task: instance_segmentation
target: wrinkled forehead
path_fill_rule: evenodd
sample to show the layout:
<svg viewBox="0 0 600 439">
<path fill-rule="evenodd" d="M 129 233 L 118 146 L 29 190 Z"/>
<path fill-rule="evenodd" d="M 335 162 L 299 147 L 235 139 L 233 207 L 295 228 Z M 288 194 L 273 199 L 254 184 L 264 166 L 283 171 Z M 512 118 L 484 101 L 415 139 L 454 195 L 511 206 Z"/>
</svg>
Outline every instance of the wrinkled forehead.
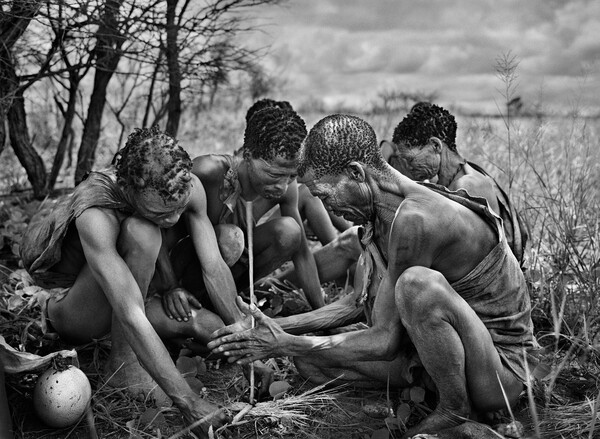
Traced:
<svg viewBox="0 0 600 439">
<path fill-rule="evenodd" d="M 338 173 L 316 173 L 314 169 L 310 169 L 305 172 L 303 176 L 298 179 L 298 182 L 306 185 L 309 190 L 314 190 L 320 188 L 324 186 L 335 186 L 339 181 L 342 175 Z"/>
</svg>

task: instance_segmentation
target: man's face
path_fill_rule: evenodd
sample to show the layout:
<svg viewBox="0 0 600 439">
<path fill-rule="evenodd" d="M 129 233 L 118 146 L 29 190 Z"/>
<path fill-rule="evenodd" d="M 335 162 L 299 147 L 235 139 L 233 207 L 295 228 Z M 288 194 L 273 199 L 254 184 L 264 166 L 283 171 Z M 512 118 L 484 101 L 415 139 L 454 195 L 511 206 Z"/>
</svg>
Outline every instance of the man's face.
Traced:
<svg viewBox="0 0 600 439">
<path fill-rule="evenodd" d="M 277 156 L 272 160 L 267 161 L 263 159 L 248 159 L 249 165 L 249 179 L 255 191 L 262 197 L 267 199 L 276 200 L 280 198 L 287 192 L 288 186 L 297 176 L 297 170 L 298 162 L 297 158 L 291 159 L 284 158 L 283 156 Z"/>
<path fill-rule="evenodd" d="M 148 220 L 163 228 L 168 228 L 173 226 L 177 223 L 188 204 L 191 196 L 191 183 L 189 189 L 180 197 L 176 200 L 164 200 L 164 196 L 159 193 L 155 188 L 146 188 L 142 190 L 135 191 L 130 198 L 135 209 L 138 214 Z"/>
<path fill-rule="evenodd" d="M 370 214 L 372 205 L 368 190 L 365 182 L 358 182 L 350 173 L 345 172 L 335 175 L 327 174 L 315 179 L 310 171 L 301 180 L 307 187 L 313 196 L 320 198 L 327 210 L 356 224 L 365 224 L 370 218 Z"/>
<path fill-rule="evenodd" d="M 389 161 L 390 165 L 403 174 L 415 181 L 431 180 L 436 177 L 439 171 L 441 158 L 440 154 L 434 147 L 432 143 L 429 143 L 424 146 L 411 148 L 402 143 L 395 145 L 395 154 L 390 157 Z"/>
</svg>

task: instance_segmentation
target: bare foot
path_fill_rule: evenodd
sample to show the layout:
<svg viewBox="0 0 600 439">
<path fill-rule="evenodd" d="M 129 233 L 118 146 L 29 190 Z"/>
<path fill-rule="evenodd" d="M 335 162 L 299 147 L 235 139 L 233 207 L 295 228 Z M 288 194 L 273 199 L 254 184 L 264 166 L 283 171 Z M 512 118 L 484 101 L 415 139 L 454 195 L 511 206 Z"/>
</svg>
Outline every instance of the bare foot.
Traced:
<svg viewBox="0 0 600 439">
<path fill-rule="evenodd" d="M 104 374 L 107 385 L 116 389 L 120 389 L 125 392 L 140 400 L 151 398 L 155 400 L 157 406 L 162 407 L 173 405 L 170 399 L 140 364 L 136 359 L 126 362 L 110 357 L 104 368 Z"/>
<path fill-rule="evenodd" d="M 225 410 L 199 397 L 193 400 L 191 407 L 187 408 L 179 408 L 185 420 L 188 425 L 196 425 L 196 427 L 191 430 L 201 438 L 205 438 L 209 437 L 208 433 L 211 426 L 215 432 L 220 427 L 224 425 L 230 421 L 229 417 L 225 411 Z M 197 423 L 202 420 L 202 422 L 198 425 Z"/>
<path fill-rule="evenodd" d="M 435 411 L 428 416 L 416 426 L 409 429 L 400 439 L 408 439 L 418 434 L 437 433 L 443 430 L 454 427 L 464 423 L 468 418 L 468 413 L 460 414 L 438 407 Z"/>
</svg>

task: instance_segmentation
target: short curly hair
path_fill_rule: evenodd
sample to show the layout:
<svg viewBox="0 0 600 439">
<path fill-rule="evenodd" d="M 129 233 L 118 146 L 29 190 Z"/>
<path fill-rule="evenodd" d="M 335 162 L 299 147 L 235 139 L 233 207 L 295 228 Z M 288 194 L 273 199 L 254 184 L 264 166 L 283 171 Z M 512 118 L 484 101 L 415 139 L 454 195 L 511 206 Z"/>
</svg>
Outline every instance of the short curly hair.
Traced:
<svg viewBox="0 0 600 439">
<path fill-rule="evenodd" d="M 287 101 L 277 101 L 272 99 L 266 98 L 262 98 L 264 99 L 257 100 L 247 111 L 245 119 L 247 125 L 253 115 L 257 112 L 265 108 L 273 107 L 277 107 L 286 110 L 294 111 L 292 105 Z"/>
<path fill-rule="evenodd" d="M 381 153 L 374 130 L 367 122 L 355 116 L 339 114 L 335 114 L 321 119 L 310 131 L 304 143 L 299 168 L 299 175 L 303 176 L 310 170 L 314 172 L 314 177 L 319 178 L 325 174 L 338 175 L 353 161 L 357 161 L 369 165 L 378 170 L 385 170 L 385 161 Z"/>
<path fill-rule="evenodd" d="M 177 140 L 165 133 L 160 131 L 156 125 L 149 129 L 143 128 L 137 128 L 129 135 L 125 146 L 116 153 L 112 162 L 115 166 L 117 178 L 126 185 L 136 190 L 141 190 L 145 188 L 155 188 L 164 201 L 177 201 L 187 192 L 191 178 L 192 162 L 187 152 L 178 144 Z"/>
<path fill-rule="evenodd" d="M 436 137 L 443 141 L 451 150 L 456 151 L 456 137 L 457 125 L 454 116 L 442 107 L 426 102 L 417 102 L 411 109 L 411 110 L 397 126 L 394 131 L 392 141 L 396 144 L 403 144 L 409 147 L 418 147 L 426 145 L 431 137 Z"/>
<path fill-rule="evenodd" d="M 243 148 L 243 155 L 245 159 L 251 158 L 253 159 L 260 158 L 268 161 L 272 160 L 277 156 L 281 156 L 287 159 L 294 159 L 299 153 L 301 145 L 307 133 L 305 122 L 295 111 L 283 109 L 278 107 L 266 107 L 252 115 L 246 127 Z"/>
</svg>

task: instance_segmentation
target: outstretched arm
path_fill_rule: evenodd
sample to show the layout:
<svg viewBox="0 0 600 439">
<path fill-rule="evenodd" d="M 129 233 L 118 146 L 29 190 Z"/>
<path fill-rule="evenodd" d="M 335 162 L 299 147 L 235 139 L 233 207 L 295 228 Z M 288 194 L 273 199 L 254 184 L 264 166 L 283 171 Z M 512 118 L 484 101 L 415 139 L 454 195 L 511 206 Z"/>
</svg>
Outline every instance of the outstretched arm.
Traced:
<svg viewBox="0 0 600 439">
<path fill-rule="evenodd" d="M 296 336 L 286 333 L 276 321 L 265 316 L 257 309 L 240 304 L 245 314 L 253 314 L 259 324 L 255 329 L 236 332 L 240 328 L 228 327 L 216 331 L 209 346 L 215 352 L 223 353 L 243 365 L 252 359 L 283 355 L 292 356 L 303 356 L 314 354 L 340 361 L 383 360 L 394 358 L 405 334 L 395 300 L 396 283 L 400 275 L 410 266 L 417 265 L 430 266 L 432 240 L 423 239 L 421 215 L 414 215 L 406 224 L 401 221 L 401 215 L 396 215 L 392 229 L 388 251 L 389 265 L 378 288 L 372 314 L 373 326 L 368 329 L 322 337 L 310 336 Z"/>
<path fill-rule="evenodd" d="M 206 194 L 199 180 L 194 175 L 194 180 L 192 198 L 184 215 L 188 225 L 188 229 L 201 266 L 202 274 L 208 295 L 218 314 L 227 325 L 244 318 L 235 302 L 237 292 L 234 280 L 231 272 L 220 253 L 214 228 L 207 214 L 207 203 Z"/>
<path fill-rule="evenodd" d="M 142 365 L 171 399 L 190 423 L 206 414 L 197 410 L 202 401 L 198 398 L 178 371 L 165 347 L 145 315 L 143 295 L 129 268 L 117 250 L 117 242 L 120 230 L 118 219 L 99 209 L 92 208 L 85 211 L 76 219 L 76 223 L 87 263 L 110 304 L 115 317 L 123 328 L 126 339 Z"/>
<path fill-rule="evenodd" d="M 296 335 L 328 329 L 336 328 L 358 322 L 364 320 L 364 308 L 356 306 L 356 294 L 352 293 L 332 303 L 318 309 L 309 312 L 275 319 L 285 332 Z"/>
<path fill-rule="evenodd" d="M 286 332 L 277 321 L 264 315 L 254 306 L 249 306 L 239 300 L 238 305 L 247 316 L 253 315 L 257 323 L 255 329 L 241 330 L 239 325 L 228 326 L 217 331 L 212 335 L 213 340 L 207 345 L 216 353 L 222 353 L 240 364 L 246 364 L 257 359 L 281 356 L 302 356 L 317 354 L 341 361 L 351 361 L 389 359 L 395 355 L 403 330 L 395 305 L 393 288 L 386 275 L 382 281 L 375 303 L 372 328 L 329 336 L 295 336 Z M 321 310 L 311 312 L 316 314 Z M 249 321 L 245 327 L 249 328 Z"/>
<path fill-rule="evenodd" d="M 290 216 L 297 222 L 301 230 L 301 241 L 299 250 L 296 252 L 292 259 L 295 268 L 299 286 L 302 288 L 312 308 L 316 309 L 325 305 L 324 300 L 316 264 L 312 253 L 309 248 L 302 221 L 298 209 L 298 195 L 297 184 L 295 181 L 290 184 L 286 195 L 280 204 L 281 216 Z"/>
</svg>

